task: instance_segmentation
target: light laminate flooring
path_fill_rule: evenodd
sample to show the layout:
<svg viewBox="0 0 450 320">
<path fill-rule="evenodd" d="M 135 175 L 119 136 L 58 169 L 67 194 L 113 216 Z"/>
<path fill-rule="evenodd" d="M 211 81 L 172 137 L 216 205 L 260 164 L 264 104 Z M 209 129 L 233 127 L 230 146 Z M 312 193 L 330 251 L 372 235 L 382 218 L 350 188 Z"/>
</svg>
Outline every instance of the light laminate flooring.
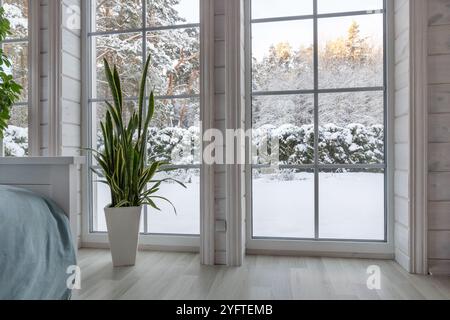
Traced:
<svg viewBox="0 0 450 320">
<path fill-rule="evenodd" d="M 229 268 L 222 266 L 203 266 L 199 264 L 199 254 L 158 252 L 139 252 L 136 267 L 113 269 L 109 250 L 81 249 L 79 253 L 79 264 L 82 278 L 81 289 L 74 292 L 73 300 L 102 300 L 106 299 L 143 300 L 170 300 L 174 299 L 187 300 L 229 300 L 328 299 L 361 299 L 365 300 L 382 299 L 450 299 L 450 277 L 417 276 L 409 274 L 393 261 L 353 259 L 294 257 L 262 256 L 247 256 L 244 265 L 238 268 Z M 373 265 L 379 266 L 381 273 L 381 290 L 369 290 L 367 286 L 367 268 Z"/>
</svg>

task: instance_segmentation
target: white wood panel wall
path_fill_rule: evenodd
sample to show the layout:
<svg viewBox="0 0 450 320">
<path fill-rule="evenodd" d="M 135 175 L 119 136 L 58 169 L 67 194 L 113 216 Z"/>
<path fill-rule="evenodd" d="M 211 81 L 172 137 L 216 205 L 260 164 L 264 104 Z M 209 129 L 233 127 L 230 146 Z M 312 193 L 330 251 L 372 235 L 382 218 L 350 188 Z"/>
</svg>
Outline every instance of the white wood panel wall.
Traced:
<svg viewBox="0 0 450 320">
<path fill-rule="evenodd" d="M 81 31 L 75 22 L 80 21 L 81 0 L 39 0 L 40 7 L 39 28 L 40 32 L 39 36 L 40 40 L 39 49 L 40 54 L 39 69 L 39 129 L 39 156 L 75 156 L 80 155 L 81 139 Z M 81 167 L 78 172 L 77 194 L 78 230 L 81 231 Z M 59 16 L 55 16 L 53 12 L 58 12 Z M 78 234 L 78 243 L 80 243 L 80 234 Z"/>
<path fill-rule="evenodd" d="M 40 68 L 39 72 L 40 76 L 40 102 L 39 109 L 40 129 L 39 133 L 40 135 L 39 139 L 40 143 L 40 156 L 49 156 L 49 13 L 48 0 L 40 0 L 40 49 L 39 47 L 40 55 Z"/>
<path fill-rule="evenodd" d="M 397 262 L 404 268 L 409 271 L 411 270 L 410 263 L 410 245 L 409 247 L 411 194 L 410 185 L 410 98 L 411 94 L 410 89 L 410 5 L 409 0 L 395 0 L 394 12 L 395 16 L 395 110 L 394 151 L 395 155 L 394 170 L 394 200 L 395 222 L 394 230 L 395 234 L 395 257 Z"/>
<path fill-rule="evenodd" d="M 242 112 L 245 110 L 245 98 L 242 86 L 245 74 L 244 35 L 244 27 L 243 0 L 226 1 L 220 0 L 214 0 L 214 127 L 222 132 L 224 138 L 226 128 L 232 129 L 245 128 L 245 124 Z M 214 168 L 214 191 L 215 227 L 214 248 L 215 264 L 224 265 L 241 265 L 245 248 L 244 219 L 245 214 L 244 195 L 238 190 L 244 190 L 243 179 L 244 175 L 243 166 L 216 164 Z"/>
<path fill-rule="evenodd" d="M 60 151 L 61 155 L 66 156 L 80 155 L 81 141 L 81 50 L 81 32 L 79 23 L 81 20 L 80 14 L 81 10 L 81 4 L 80 0 L 62 0 L 62 13 L 61 48 L 61 112 L 61 127 L 62 133 Z"/>
<path fill-rule="evenodd" d="M 220 130 L 225 137 L 226 107 L 226 99 L 225 95 L 226 87 L 226 63 L 225 50 L 226 46 L 225 39 L 225 1 L 221 0 L 215 0 L 214 4 L 215 20 L 215 110 L 215 127 Z M 227 261 L 226 246 L 227 241 L 226 234 L 227 227 L 226 222 L 226 165 L 215 165 L 215 210 L 216 224 L 215 247 L 215 264 L 226 264 Z"/>
<path fill-rule="evenodd" d="M 428 0 L 428 7 L 428 78 L 429 88 L 428 92 L 429 110 L 429 151 L 428 155 L 429 169 L 429 185 L 428 195 L 429 199 L 428 210 L 428 263 L 430 272 L 434 274 L 450 274 L 450 0 Z"/>
<path fill-rule="evenodd" d="M 76 156 L 82 154 L 80 149 L 82 146 L 81 139 L 82 135 L 81 112 L 82 90 L 81 43 L 81 0 L 62 0 L 61 5 L 62 24 L 60 44 L 61 46 L 61 92 L 60 109 L 61 137 L 60 156 Z M 81 243 L 82 200 L 81 183 L 81 167 L 78 167 L 76 192 L 78 237 L 77 242 Z"/>
</svg>

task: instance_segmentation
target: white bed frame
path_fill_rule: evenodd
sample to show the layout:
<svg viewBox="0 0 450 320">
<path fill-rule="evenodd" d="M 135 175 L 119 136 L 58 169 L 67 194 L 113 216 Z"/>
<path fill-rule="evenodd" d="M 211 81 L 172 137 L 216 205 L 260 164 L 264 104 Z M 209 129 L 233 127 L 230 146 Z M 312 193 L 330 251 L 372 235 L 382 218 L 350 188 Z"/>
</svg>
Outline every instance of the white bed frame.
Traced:
<svg viewBox="0 0 450 320">
<path fill-rule="evenodd" d="M 84 161 L 84 157 L 52 157 L 0 158 L 0 185 L 10 185 L 24 188 L 49 198 L 62 208 L 69 218 L 72 235 L 77 248 L 79 244 L 80 234 L 81 214 L 80 169 Z"/>
</svg>

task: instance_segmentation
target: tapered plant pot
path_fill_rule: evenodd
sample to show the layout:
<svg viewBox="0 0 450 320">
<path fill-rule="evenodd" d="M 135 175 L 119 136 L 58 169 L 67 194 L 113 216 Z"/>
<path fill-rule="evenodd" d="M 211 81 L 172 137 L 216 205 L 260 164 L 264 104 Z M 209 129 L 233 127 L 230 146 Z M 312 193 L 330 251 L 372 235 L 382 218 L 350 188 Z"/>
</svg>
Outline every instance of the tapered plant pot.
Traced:
<svg viewBox="0 0 450 320">
<path fill-rule="evenodd" d="M 116 208 L 108 208 L 108 207 L 103 210 L 105 210 L 105 214 L 112 257 L 113 265 L 115 267 L 134 266 L 136 262 L 136 257 L 138 245 L 142 207 Z"/>
</svg>

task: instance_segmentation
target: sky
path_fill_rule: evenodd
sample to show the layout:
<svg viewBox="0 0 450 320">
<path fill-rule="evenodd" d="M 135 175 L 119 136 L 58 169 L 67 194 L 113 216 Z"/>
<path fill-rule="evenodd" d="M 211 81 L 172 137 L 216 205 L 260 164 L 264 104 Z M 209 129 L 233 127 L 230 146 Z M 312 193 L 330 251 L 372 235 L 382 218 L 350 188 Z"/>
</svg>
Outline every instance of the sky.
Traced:
<svg viewBox="0 0 450 320">
<path fill-rule="evenodd" d="M 309 47 L 313 42 L 313 21 L 308 19 L 303 21 L 278 22 L 254 24 L 252 28 L 253 44 L 253 56 L 260 60 L 267 53 L 271 45 L 282 42 L 289 42 L 293 48 L 297 49 L 301 46 Z M 324 18 L 319 20 L 319 46 L 325 45 L 327 41 L 346 36 L 349 27 L 353 20 L 359 23 L 362 36 L 371 38 L 375 42 L 381 44 L 383 40 L 383 18 L 381 14 L 374 15 L 333 18 Z M 302 15 L 311 15 L 313 11 L 313 0 L 252 0 L 252 19 Z M 383 0 L 318 0 L 318 14 L 352 11 L 378 10 L 383 8 Z M 185 18 L 188 23 L 199 23 L 199 0 L 181 0 L 177 8 L 181 16 Z"/>
<path fill-rule="evenodd" d="M 253 56 L 259 60 L 267 53 L 271 45 L 282 42 L 289 42 L 294 49 L 298 49 L 301 45 L 307 47 L 313 44 L 313 20 L 263 23 L 253 24 L 252 28 L 253 46 Z M 325 45 L 327 41 L 346 36 L 349 27 L 354 19 L 360 26 L 361 36 L 369 38 L 375 42 L 381 44 L 383 40 L 383 18 L 382 14 L 376 14 L 374 15 L 332 18 L 323 18 L 319 20 L 319 46 Z M 300 15 L 308 15 L 312 14 L 313 8 L 313 0 L 252 0 L 252 18 L 257 19 L 273 17 L 293 16 Z M 318 10 L 319 14 L 352 11 L 377 10 L 383 8 L 383 0 L 318 0 Z"/>
<path fill-rule="evenodd" d="M 200 9 L 200 7 L 199 0 L 181 0 L 179 4 L 174 8 L 178 10 L 180 16 L 186 19 L 186 23 L 199 23 Z"/>
</svg>

